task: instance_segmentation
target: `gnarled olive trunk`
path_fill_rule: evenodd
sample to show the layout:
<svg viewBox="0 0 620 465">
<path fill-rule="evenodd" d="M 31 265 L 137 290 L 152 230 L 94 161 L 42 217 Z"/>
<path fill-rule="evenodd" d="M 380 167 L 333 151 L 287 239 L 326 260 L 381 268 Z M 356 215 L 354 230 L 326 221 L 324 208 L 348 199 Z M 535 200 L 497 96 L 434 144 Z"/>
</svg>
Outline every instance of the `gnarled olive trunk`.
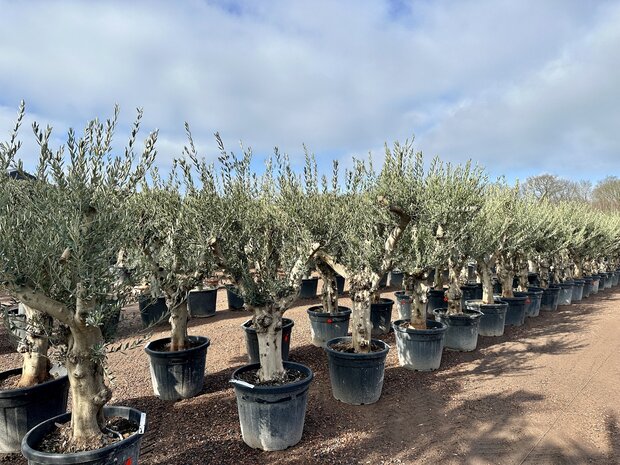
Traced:
<svg viewBox="0 0 620 465">
<path fill-rule="evenodd" d="M 481 280 L 483 293 L 482 300 L 484 304 L 494 304 L 494 298 L 492 276 L 491 270 L 488 264 L 481 260 L 482 261 L 478 261 L 479 275 Z"/>
<path fill-rule="evenodd" d="M 187 349 L 187 325 L 189 317 L 187 304 L 187 300 L 184 300 L 180 303 L 175 303 L 174 300 L 166 298 L 166 303 L 170 311 L 169 322 L 171 326 L 171 338 L 170 351 L 179 351 Z"/>
<path fill-rule="evenodd" d="M 28 306 L 20 302 L 20 307 L 24 312 L 26 316 L 26 337 L 24 341 L 20 341 L 18 350 L 22 353 L 23 359 L 22 368 L 22 372 L 18 387 L 29 387 L 46 381 L 49 377 L 49 372 L 50 364 L 47 355 L 49 345 L 48 334 L 51 328 L 51 318 L 43 313 L 39 312 Z"/>
<path fill-rule="evenodd" d="M 529 268 L 527 260 L 519 258 L 518 261 L 518 272 L 519 284 L 517 290 L 520 292 L 527 292 L 528 288 L 529 282 L 528 278 Z"/>
<path fill-rule="evenodd" d="M 90 448 L 94 444 L 99 444 L 102 437 L 105 421 L 103 413 L 103 407 L 111 398 L 112 394 L 110 389 L 104 383 L 104 355 L 94 351 L 103 346 L 104 340 L 99 327 L 88 325 L 84 322 L 77 322 L 70 327 L 71 332 L 68 342 L 68 350 L 65 364 L 69 377 L 72 402 L 72 417 L 71 421 L 72 431 L 72 446 L 79 449 L 86 447 Z"/>
<path fill-rule="evenodd" d="M 508 256 L 500 255 L 498 259 L 497 266 L 497 271 L 498 277 L 502 285 L 502 296 L 505 297 L 510 298 L 514 297 L 513 286 L 514 271 L 512 265 L 512 258 L 509 254 Z"/>
<path fill-rule="evenodd" d="M 459 281 L 459 272 L 462 267 L 454 263 L 450 259 L 449 268 L 449 286 L 446 292 L 446 297 L 448 300 L 448 308 L 447 310 L 448 314 L 456 314 L 461 313 L 461 300 L 462 294 Z"/>
<path fill-rule="evenodd" d="M 583 278 L 583 260 L 580 256 L 575 258 L 574 267 L 574 278 L 579 279 Z"/>
<path fill-rule="evenodd" d="M 409 274 L 407 274 L 404 280 L 404 285 L 406 293 L 412 297 L 412 302 L 410 326 L 416 329 L 427 329 L 426 319 L 426 311 L 428 299 L 427 295 L 429 288 L 427 281 L 429 275 L 424 271 L 419 271 Z"/>
<path fill-rule="evenodd" d="M 549 263 L 547 259 L 542 259 L 539 263 L 539 276 L 542 288 L 548 288 L 550 284 L 549 275 L 550 270 Z"/>
<path fill-rule="evenodd" d="M 318 272 L 321 278 L 323 284 L 321 297 L 323 309 L 327 313 L 334 314 L 338 312 L 338 291 L 337 287 L 336 274 L 332 268 L 320 260 L 316 266 Z"/>
<path fill-rule="evenodd" d="M 253 325 L 257 335 L 259 351 L 260 368 L 258 374 L 260 381 L 264 382 L 275 381 L 279 381 L 285 378 L 281 349 L 282 345 L 282 311 L 275 305 L 268 305 L 254 308 Z"/>
<path fill-rule="evenodd" d="M 350 297 L 352 301 L 352 312 L 351 316 L 352 334 L 352 342 L 355 353 L 369 353 L 371 349 L 371 343 L 372 325 L 370 316 L 371 310 L 372 284 L 371 278 L 355 276 L 350 278 Z"/>
</svg>

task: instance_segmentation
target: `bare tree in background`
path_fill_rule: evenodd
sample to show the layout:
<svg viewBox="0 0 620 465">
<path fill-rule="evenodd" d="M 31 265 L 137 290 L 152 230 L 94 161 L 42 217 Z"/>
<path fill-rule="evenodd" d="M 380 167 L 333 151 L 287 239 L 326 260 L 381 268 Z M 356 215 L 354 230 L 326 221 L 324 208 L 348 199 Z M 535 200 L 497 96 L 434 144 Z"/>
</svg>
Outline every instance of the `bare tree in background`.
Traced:
<svg viewBox="0 0 620 465">
<path fill-rule="evenodd" d="M 592 192 L 592 202 L 593 206 L 605 212 L 615 212 L 620 211 L 620 179 L 615 176 L 608 176 L 597 183 Z"/>
<path fill-rule="evenodd" d="M 593 194 L 591 181 L 585 180 L 574 181 L 562 178 L 556 175 L 548 174 L 542 174 L 528 177 L 522 185 L 522 193 L 528 195 L 532 195 L 539 199 L 545 199 L 551 202 L 568 201 L 590 202 Z"/>
</svg>

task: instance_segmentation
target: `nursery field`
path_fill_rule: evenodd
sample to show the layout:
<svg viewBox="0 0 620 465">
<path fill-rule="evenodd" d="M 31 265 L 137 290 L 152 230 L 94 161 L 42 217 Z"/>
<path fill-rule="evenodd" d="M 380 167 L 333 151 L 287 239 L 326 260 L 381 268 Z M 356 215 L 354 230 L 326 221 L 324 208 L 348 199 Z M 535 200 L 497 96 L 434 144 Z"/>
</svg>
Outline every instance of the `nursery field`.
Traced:
<svg viewBox="0 0 620 465">
<path fill-rule="evenodd" d="M 115 377 L 111 404 L 122 404 L 147 412 L 149 425 L 142 443 L 140 465 L 239 464 L 487 464 L 499 465 L 620 464 L 620 292 L 611 288 L 570 306 L 560 306 L 557 312 L 543 312 L 520 327 L 507 327 L 503 337 L 479 337 L 478 349 L 469 353 L 445 351 L 440 370 L 428 373 L 413 372 L 399 366 L 392 333 L 383 339 L 392 346 L 387 359 L 382 397 L 375 405 L 349 406 L 332 398 L 326 357 L 322 349 L 311 345 L 307 308 L 319 300 L 299 301 L 285 316 L 294 320 L 290 358 L 311 368 L 315 376 L 310 389 L 303 439 L 288 451 L 264 452 L 247 447 L 241 439 L 235 396 L 228 381 L 234 369 L 246 363 L 246 350 L 241 324 L 252 315 L 248 312 L 227 310 L 225 291 L 218 292 L 218 311 L 213 318 L 189 320 L 189 334 L 210 337 L 204 390 L 196 397 L 176 402 L 163 402 L 153 395 L 146 354 L 141 348 L 109 355 L 109 367 Z M 136 305 L 128 308 L 119 328 L 119 342 L 132 341 L 141 325 Z M 4 332 L 0 336 L 0 364 L 3 370 L 20 366 L 20 358 L 8 345 Z M 23 465 L 27 462 L 19 455 L 0 455 L 1 464 Z M 170 332 L 166 323 L 152 329 L 152 338 L 164 337 Z M 381 296 L 394 297 L 389 288 Z M 351 304 L 344 296 L 342 306 Z M 393 319 L 399 314 L 395 305 Z"/>
</svg>

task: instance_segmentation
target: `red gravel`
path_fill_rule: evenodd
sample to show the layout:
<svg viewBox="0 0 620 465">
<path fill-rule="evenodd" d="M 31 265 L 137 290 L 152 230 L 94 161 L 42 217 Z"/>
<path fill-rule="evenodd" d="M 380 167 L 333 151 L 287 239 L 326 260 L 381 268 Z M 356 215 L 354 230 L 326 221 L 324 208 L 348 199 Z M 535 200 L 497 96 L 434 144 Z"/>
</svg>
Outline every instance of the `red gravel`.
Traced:
<svg viewBox="0 0 620 465">
<path fill-rule="evenodd" d="M 204 389 L 198 397 L 173 403 L 161 401 L 152 395 L 147 358 L 142 349 L 110 354 L 109 364 L 116 377 L 112 403 L 133 406 L 147 413 L 149 425 L 142 443 L 141 465 L 264 464 L 512 464 L 516 465 L 579 464 L 620 464 L 620 324 L 617 313 L 620 294 L 608 290 L 572 306 L 528 320 L 523 327 L 508 329 L 502 338 L 480 338 L 478 350 L 468 353 L 444 352 L 441 369 L 432 373 L 414 373 L 399 367 L 392 333 L 384 339 L 392 346 L 387 359 L 383 395 L 378 403 L 367 406 L 347 406 L 331 397 L 327 364 L 323 350 L 310 345 L 309 320 L 304 310 L 319 300 L 304 301 L 285 315 L 294 321 L 290 359 L 305 364 L 314 370 L 302 442 L 287 451 L 264 452 L 248 448 L 241 439 L 234 394 L 228 381 L 233 370 L 246 362 L 244 336 L 240 325 L 251 315 L 227 310 L 226 295 L 222 289 L 218 297 L 218 312 L 214 318 L 191 320 L 190 334 L 211 337 Z M 141 327 L 134 305 L 120 325 L 121 342 L 133 341 L 132 332 Z M 19 366 L 19 356 L 11 352 L 4 333 L 0 337 L 0 363 L 3 370 Z M 17 455 L 0 455 L 1 464 L 21 465 L 27 462 Z M 156 327 L 152 338 L 165 337 L 166 324 Z"/>
</svg>

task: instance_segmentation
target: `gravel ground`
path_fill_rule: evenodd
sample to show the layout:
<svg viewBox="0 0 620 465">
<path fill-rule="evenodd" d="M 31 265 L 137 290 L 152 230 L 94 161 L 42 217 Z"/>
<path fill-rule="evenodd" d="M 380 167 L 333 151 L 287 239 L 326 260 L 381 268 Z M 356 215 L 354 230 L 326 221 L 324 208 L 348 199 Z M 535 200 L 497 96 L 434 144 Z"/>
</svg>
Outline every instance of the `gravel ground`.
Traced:
<svg viewBox="0 0 620 465">
<path fill-rule="evenodd" d="M 310 389 L 304 432 L 301 442 L 287 451 L 264 452 L 248 448 L 241 439 L 234 393 L 228 381 L 232 372 L 246 361 L 244 336 L 240 325 L 250 317 L 249 313 L 228 311 L 225 290 L 218 293 L 218 309 L 216 317 L 190 320 L 190 334 L 210 337 L 204 388 L 197 397 L 177 402 L 164 402 L 153 396 L 146 354 L 141 348 L 109 356 L 109 366 L 115 376 L 113 403 L 135 407 L 148 413 L 149 428 L 142 442 L 141 465 L 264 464 L 508 464 L 520 465 L 583 464 L 620 464 L 620 323 L 617 316 L 620 293 L 610 289 L 576 304 L 529 319 L 523 327 L 508 329 L 503 337 L 479 339 L 478 350 L 468 353 L 445 351 L 440 370 L 430 373 L 415 373 L 399 367 L 393 333 L 383 339 L 392 346 L 387 358 L 383 395 L 378 403 L 366 406 L 347 406 L 331 397 L 327 364 L 323 350 L 310 345 L 309 322 L 305 310 L 319 300 L 301 301 L 285 315 L 294 320 L 290 359 L 308 365 L 316 375 Z M 136 306 L 128 307 L 119 329 L 120 342 L 132 341 L 141 326 Z M 20 358 L 9 349 L 5 333 L 0 336 L 0 363 L 3 370 L 19 366 Z M 19 455 L 0 455 L 0 464 L 20 465 L 27 463 Z M 152 338 L 167 336 L 165 323 L 154 328 Z M 340 304 L 351 304 L 345 297 Z"/>
</svg>

